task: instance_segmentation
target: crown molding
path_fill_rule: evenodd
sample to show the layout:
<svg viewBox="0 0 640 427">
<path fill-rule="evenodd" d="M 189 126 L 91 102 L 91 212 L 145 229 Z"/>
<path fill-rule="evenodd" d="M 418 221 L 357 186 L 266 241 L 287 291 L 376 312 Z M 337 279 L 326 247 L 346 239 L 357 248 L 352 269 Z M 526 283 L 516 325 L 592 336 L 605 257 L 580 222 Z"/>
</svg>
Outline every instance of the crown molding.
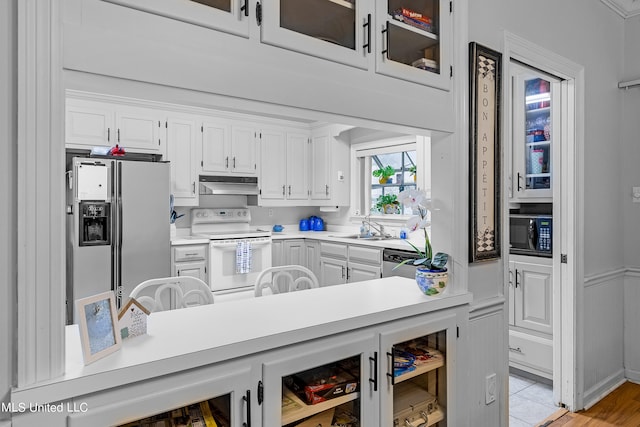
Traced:
<svg viewBox="0 0 640 427">
<path fill-rule="evenodd" d="M 626 19 L 640 14 L 640 0 L 600 0 L 605 4 L 621 16 Z"/>
</svg>

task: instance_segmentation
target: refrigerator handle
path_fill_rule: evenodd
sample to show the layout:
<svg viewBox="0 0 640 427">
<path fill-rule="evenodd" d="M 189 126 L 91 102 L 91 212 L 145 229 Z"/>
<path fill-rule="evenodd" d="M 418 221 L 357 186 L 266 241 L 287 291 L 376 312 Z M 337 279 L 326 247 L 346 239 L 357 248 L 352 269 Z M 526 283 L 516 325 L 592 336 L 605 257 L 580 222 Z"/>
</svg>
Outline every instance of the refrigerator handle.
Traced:
<svg viewBox="0 0 640 427">
<path fill-rule="evenodd" d="M 111 236 L 111 291 L 117 291 L 117 277 L 118 271 L 117 256 L 116 231 L 118 228 L 116 206 L 116 185 L 115 162 L 112 160 L 110 167 L 111 174 L 110 178 L 111 189 L 110 187 L 111 215 L 111 228 L 110 232 Z"/>
<path fill-rule="evenodd" d="M 117 201 L 118 215 L 117 222 L 118 226 L 117 233 L 118 233 L 117 240 L 117 267 L 118 273 L 116 294 L 117 306 L 119 309 L 122 305 L 122 294 L 121 296 L 122 288 L 122 250 L 123 228 L 123 218 L 122 195 L 122 164 L 117 161 L 117 170 L 118 174 L 117 181 Z"/>
</svg>

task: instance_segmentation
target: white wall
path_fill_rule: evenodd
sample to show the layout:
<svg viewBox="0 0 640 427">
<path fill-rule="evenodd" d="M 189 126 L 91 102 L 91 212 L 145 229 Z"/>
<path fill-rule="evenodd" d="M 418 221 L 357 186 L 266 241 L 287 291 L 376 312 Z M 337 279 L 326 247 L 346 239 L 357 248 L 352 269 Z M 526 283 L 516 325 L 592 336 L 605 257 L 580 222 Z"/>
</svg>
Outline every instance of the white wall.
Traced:
<svg viewBox="0 0 640 427">
<path fill-rule="evenodd" d="M 625 364 L 627 377 L 640 382 L 640 330 L 637 326 L 640 322 L 640 315 L 638 309 L 640 301 L 640 203 L 633 203 L 630 196 L 632 187 L 640 185 L 640 122 L 639 118 L 640 104 L 640 85 L 626 90 L 622 90 L 622 112 L 620 116 L 622 132 L 622 145 L 623 149 L 621 153 L 622 175 L 619 191 L 622 200 L 624 241 L 624 263 L 628 270 L 625 280 L 625 345 Z M 625 57 L 624 70 L 620 80 L 626 81 L 640 79 L 640 16 L 625 20 Z"/>
<path fill-rule="evenodd" d="M 17 260 L 16 247 L 17 216 L 15 208 L 17 200 L 16 192 L 17 120 L 17 88 L 16 59 L 17 38 L 16 19 L 17 9 L 15 0 L 0 1 L 0 94 L 0 141 L 2 141 L 3 153 L 0 157 L 0 194 L 3 200 L 0 206 L 0 215 L 3 219 L 0 223 L 0 280 L 0 401 L 7 403 L 13 376 L 14 356 L 13 333 L 15 326 L 16 278 L 16 264 Z M 9 419 L 9 414 L 0 412 L 0 420 Z"/>
<path fill-rule="evenodd" d="M 584 233 L 584 276 L 589 277 L 620 269 L 623 265 L 623 230 L 619 225 L 622 219 L 620 184 L 621 155 L 620 106 L 620 94 L 617 85 L 622 69 L 624 20 L 598 0 L 571 0 L 560 2 L 544 0 L 534 2 L 526 1 L 485 0 L 481 2 L 469 1 L 469 39 L 501 52 L 505 30 L 583 66 L 585 70 L 585 140 L 577 142 L 584 145 L 585 228 Z M 620 356 L 623 343 L 619 328 L 622 323 L 622 309 L 616 304 L 622 302 L 621 280 L 610 280 L 584 293 L 584 305 L 577 308 L 583 313 L 584 324 L 579 326 L 600 326 L 595 333 L 586 330 L 585 341 L 590 341 L 588 347 L 579 341 L 577 353 L 584 356 L 584 366 L 578 366 L 586 376 L 580 395 L 586 390 L 597 390 L 613 376 L 619 375 L 622 364 Z M 491 265 L 472 266 L 469 271 L 470 289 L 479 300 L 503 293 L 502 262 Z M 604 362 L 594 353 L 606 344 L 614 356 L 612 361 Z M 607 296 L 609 304 L 598 304 L 604 292 Z M 608 319 L 605 325 L 599 324 L 598 319 Z"/>
</svg>

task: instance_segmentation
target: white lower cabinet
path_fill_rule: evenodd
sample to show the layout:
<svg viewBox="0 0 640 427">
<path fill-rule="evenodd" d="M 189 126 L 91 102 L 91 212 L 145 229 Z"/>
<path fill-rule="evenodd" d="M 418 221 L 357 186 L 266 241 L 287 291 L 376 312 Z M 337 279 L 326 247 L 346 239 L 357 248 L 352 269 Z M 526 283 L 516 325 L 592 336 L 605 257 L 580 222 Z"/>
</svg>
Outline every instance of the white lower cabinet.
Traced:
<svg viewBox="0 0 640 427">
<path fill-rule="evenodd" d="M 380 426 L 454 426 L 458 425 L 454 415 L 458 412 L 455 406 L 454 389 L 456 370 L 457 319 L 455 313 L 426 315 L 421 319 L 413 319 L 396 322 L 383 329 L 380 334 L 380 372 L 379 376 L 380 406 Z"/>
<path fill-rule="evenodd" d="M 371 426 L 456 426 L 454 388 L 456 364 L 456 313 L 435 314 L 425 315 L 381 326 L 368 328 L 357 333 L 349 333 L 296 346 L 295 353 L 289 349 L 269 354 L 269 361 L 262 364 L 262 385 L 264 389 L 264 399 L 262 412 L 263 426 L 314 426 L 348 425 Z"/>
<path fill-rule="evenodd" d="M 363 324 L 358 318 L 319 325 L 328 327 L 323 333 L 310 336 L 304 331 L 293 328 L 269 341 L 257 340 L 256 348 L 247 342 L 237 342 L 243 349 L 222 347 L 205 358 L 193 353 L 183 371 L 173 372 L 176 366 L 157 364 L 154 374 L 145 373 L 143 368 L 124 367 L 111 373 L 121 379 L 117 386 L 72 397 L 60 404 L 64 406 L 59 418 L 49 417 L 43 425 L 40 412 L 16 414 L 12 423 L 17 427 L 39 425 L 76 427 L 93 426 L 194 425 L 189 418 L 210 418 L 206 425 L 237 427 L 351 426 L 382 427 L 399 426 L 456 426 L 461 425 L 465 391 L 458 387 L 457 347 L 465 342 L 467 307 L 459 304 L 421 314 L 410 303 L 405 309 L 378 315 Z M 213 329 L 202 333 L 217 333 Z M 458 330 L 464 334 L 458 339 Z"/>
<path fill-rule="evenodd" d="M 208 245 L 204 244 L 199 244 L 195 245 L 185 245 L 173 246 L 172 251 L 172 276 L 190 276 L 198 278 L 207 283 L 208 283 L 207 271 Z"/>
<path fill-rule="evenodd" d="M 79 409 L 81 404 L 88 411 L 69 414 L 67 422 L 67 427 L 106 426 L 171 425 L 189 425 L 189 414 L 197 416 L 208 409 L 218 425 L 237 427 L 250 424 L 250 412 L 251 390 L 255 388 L 250 365 L 244 360 L 243 363 L 225 363 L 124 386 L 97 394 L 82 397 L 73 401 Z"/>
<path fill-rule="evenodd" d="M 320 277 L 321 285 L 325 286 L 355 282 L 380 278 L 382 273 L 382 249 L 331 242 L 320 242 Z"/>
<path fill-rule="evenodd" d="M 359 333 L 352 333 L 297 346 L 295 351 L 287 350 L 276 352 L 262 366 L 264 393 L 264 400 L 262 404 L 263 426 L 333 425 L 336 417 L 351 420 L 362 426 L 373 425 L 377 420 L 375 416 L 374 384 L 368 380 L 375 378 L 375 365 L 368 360 L 374 357 L 376 343 L 374 331 Z M 312 393 L 308 385 L 325 384 Z"/>
<path fill-rule="evenodd" d="M 510 255 L 509 262 L 510 285 L 509 290 L 509 353 L 510 365 L 529 372 L 548 378 L 552 378 L 552 343 L 553 321 L 552 315 L 553 309 L 552 299 L 553 293 L 553 274 L 552 259 L 546 258 Z"/>
</svg>

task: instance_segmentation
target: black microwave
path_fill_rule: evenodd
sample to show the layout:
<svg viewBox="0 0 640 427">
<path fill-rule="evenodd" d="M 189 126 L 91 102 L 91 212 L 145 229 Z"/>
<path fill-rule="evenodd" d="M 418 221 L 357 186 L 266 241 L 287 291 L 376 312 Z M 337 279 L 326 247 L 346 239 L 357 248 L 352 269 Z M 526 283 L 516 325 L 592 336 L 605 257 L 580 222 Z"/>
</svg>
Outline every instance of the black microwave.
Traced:
<svg viewBox="0 0 640 427">
<path fill-rule="evenodd" d="M 522 214 L 510 214 L 510 254 L 516 254 L 545 257 L 552 257 L 552 217 L 548 215 Z"/>
</svg>

